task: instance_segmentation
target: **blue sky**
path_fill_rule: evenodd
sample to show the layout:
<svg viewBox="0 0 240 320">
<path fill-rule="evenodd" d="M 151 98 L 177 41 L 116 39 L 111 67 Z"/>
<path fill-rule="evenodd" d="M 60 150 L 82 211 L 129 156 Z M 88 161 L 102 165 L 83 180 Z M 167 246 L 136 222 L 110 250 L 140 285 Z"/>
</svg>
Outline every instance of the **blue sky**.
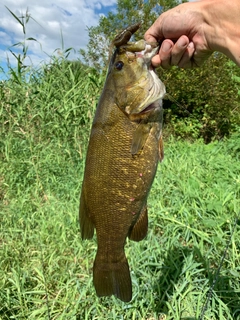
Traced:
<svg viewBox="0 0 240 320">
<path fill-rule="evenodd" d="M 0 66 L 6 70 L 6 63 L 8 58 L 12 66 L 16 65 L 16 60 L 11 54 L 8 49 L 11 45 L 24 41 L 24 35 L 20 23 L 15 20 L 6 8 L 7 6 L 18 18 L 25 14 L 27 10 L 30 15 L 33 19 L 29 20 L 26 30 L 26 38 L 30 37 L 35 38 L 38 42 L 32 41 L 28 41 L 28 59 L 25 63 L 37 66 L 42 62 L 50 60 L 49 56 L 51 56 L 58 47 L 60 50 L 54 53 L 61 54 L 62 43 L 61 40 L 61 34 L 62 32 L 64 43 L 64 49 L 72 47 L 77 51 L 81 48 L 85 48 L 88 42 L 88 36 L 87 27 L 93 26 L 97 25 L 101 15 L 106 15 L 110 10 L 114 10 L 117 0 L 52 0 L 52 2 L 48 0 L 2 0 L 0 4 Z M 69 58 L 75 58 L 72 52 Z"/>
</svg>

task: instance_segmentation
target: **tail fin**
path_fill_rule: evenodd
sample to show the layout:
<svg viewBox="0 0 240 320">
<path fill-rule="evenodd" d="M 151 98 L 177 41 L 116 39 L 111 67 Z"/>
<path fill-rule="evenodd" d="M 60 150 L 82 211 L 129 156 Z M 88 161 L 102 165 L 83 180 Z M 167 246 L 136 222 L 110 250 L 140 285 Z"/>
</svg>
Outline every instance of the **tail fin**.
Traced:
<svg viewBox="0 0 240 320">
<path fill-rule="evenodd" d="M 129 302 L 132 298 L 132 285 L 131 280 L 128 263 L 124 253 L 124 257 L 120 261 L 113 263 L 102 263 L 97 256 L 94 263 L 93 272 L 93 280 L 97 295 L 100 297 L 105 296 L 109 296 L 114 295 L 121 300 L 125 302 Z"/>
</svg>

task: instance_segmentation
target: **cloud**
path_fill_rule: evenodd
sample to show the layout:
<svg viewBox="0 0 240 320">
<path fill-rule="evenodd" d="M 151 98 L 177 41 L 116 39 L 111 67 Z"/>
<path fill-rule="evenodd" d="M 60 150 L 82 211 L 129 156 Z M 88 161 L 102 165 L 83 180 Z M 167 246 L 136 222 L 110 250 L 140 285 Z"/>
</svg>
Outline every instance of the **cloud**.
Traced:
<svg viewBox="0 0 240 320">
<path fill-rule="evenodd" d="M 21 17 L 28 13 L 30 18 L 26 26 L 26 38 L 31 37 L 38 41 L 27 41 L 29 54 L 33 63 L 38 63 L 53 54 L 54 50 L 58 48 L 62 49 L 62 42 L 64 46 L 64 49 L 73 48 L 77 51 L 81 48 L 85 48 L 88 42 L 88 36 L 87 27 L 96 26 L 101 15 L 106 13 L 110 8 L 116 4 L 116 0 L 67 0 L 69 1 L 61 0 L 43 0 L 39 1 L 33 0 L 5 0 L 0 5 L 0 62 L 6 60 L 6 51 L 9 46 L 24 41 L 23 29 L 21 25 L 10 13 L 6 8 L 7 6 L 17 17 Z M 17 49 L 21 50 L 21 46 Z"/>
</svg>

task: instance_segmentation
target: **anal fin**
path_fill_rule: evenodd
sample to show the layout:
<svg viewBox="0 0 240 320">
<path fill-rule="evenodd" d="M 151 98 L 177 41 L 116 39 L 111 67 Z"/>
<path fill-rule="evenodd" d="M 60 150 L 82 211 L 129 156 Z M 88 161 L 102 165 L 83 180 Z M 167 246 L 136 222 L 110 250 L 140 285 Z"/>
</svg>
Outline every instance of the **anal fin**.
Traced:
<svg viewBox="0 0 240 320">
<path fill-rule="evenodd" d="M 148 229 L 148 218 L 147 205 L 145 205 L 142 209 L 138 218 L 138 219 L 130 231 L 128 236 L 129 238 L 130 239 L 134 241 L 140 241 L 146 237 Z"/>
</svg>

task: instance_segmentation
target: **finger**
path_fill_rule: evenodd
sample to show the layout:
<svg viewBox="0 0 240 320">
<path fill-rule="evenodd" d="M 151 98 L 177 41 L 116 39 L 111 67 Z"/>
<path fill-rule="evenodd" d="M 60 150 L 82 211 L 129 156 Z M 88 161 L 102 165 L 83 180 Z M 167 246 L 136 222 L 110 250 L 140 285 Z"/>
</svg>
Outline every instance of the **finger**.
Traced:
<svg viewBox="0 0 240 320">
<path fill-rule="evenodd" d="M 180 37 L 174 45 L 171 52 L 171 65 L 177 66 L 181 60 L 184 55 L 189 44 L 189 40 L 187 36 L 184 35 Z"/>
<path fill-rule="evenodd" d="M 178 66 L 185 69 L 194 67 L 193 58 L 195 50 L 195 47 L 193 42 L 190 42 L 185 51 L 183 55 L 182 56 L 181 60 L 179 61 Z"/>
<path fill-rule="evenodd" d="M 144 38 L 146 41 L 147 42 L 156 42 L 159 40 L 157 38 L 150 34 L 146 32 L 144 36 Z"/>
<path fill-rule="evenodd" d="M 156 21 L 153 24 L 146 32 L 144 36 L 144 38 L 147 42 L 151 42 L 162 41 L 164 38 L 162 31 L 162 16 L 164 15 L 160 15 Z"/>
<path fill-rule="evenodd" d="M 161 65 L 161 61 L 158 53 L 157 55 L 156 55 L 153 57 L 151 62 L 153 67 L 157 68 L 158 67 Z"/>
<path fill-rule="evenodd" d="M 173 46 L 174 45 L 172 41 L 168 39 L 167 39 L 165 40 L 164 40 L 160 48 L 159 53 L 159 57 L 161 62 L 161 66 L 165 69 L 169 69 L 171 66 L 171 53 Z"/>
</svg>

